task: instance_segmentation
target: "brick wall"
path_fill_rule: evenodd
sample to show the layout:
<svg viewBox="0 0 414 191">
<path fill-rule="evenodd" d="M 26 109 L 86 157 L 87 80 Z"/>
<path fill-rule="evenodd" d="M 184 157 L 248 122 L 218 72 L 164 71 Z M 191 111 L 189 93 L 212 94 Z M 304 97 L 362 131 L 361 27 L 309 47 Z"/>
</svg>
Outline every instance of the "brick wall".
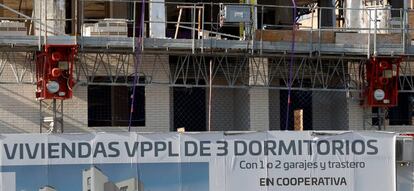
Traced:
<svg viewBox="0 0 414 191">
<path fill-rule="evenodd" d="M 68 100 L 64 101 L 64 128 L 65 132 L 76 132 L 91 131 L 92 129 L 88 127 L 88 97 L 87 86 L 75 86 L 74 90 L 74 94 L 73 98 Z"/>
<path fill-rule="evenodd" d="M 145 88 L 146 99 L 145 108 L 146 115 L 145 119 L 146 125 L 146 130 L 151 131 L 170 131 L 169 123 L 170 125 L 170 111 L 171 107 L 170 96 L 170 88 L 167 86 L 156 86 L 150 85 Z"/>
<path fill-rule="evenodd" d="M 212 116 L 212 130 L 280 130 L 280 104 L 280 90 L 272 90 L 259 87 L 257 88 L 217 88 L 213 89 Z M 133 127 L 134 131 L 148 132 L 153 131 L 168 131 L 172 128 L 173 105 L 172 90 L 168 84 L 170 76 L 166 73 L 153 71 L 168 70 L 168 56 L 157 56 L 145 55 L 141 63 L 140 74 L 155 83 L 146 87 L 146 118 L 146 127 Z M 326 130 L 330 129 L 343 130 L 347 129 L 354 130 L 362 130 L 364 123 L 364 109 L 359 104 L 357 93 L 352 93 L 348 98 L 345 92 L 320 91 L 313 91 L 312 99 L 313 114 L 312 118 L 314 130 Z M 35 86 L 30 84 L 0 84 L 0 133 L 10 133 L 39 132 L 39 103 L 35 98 Z M 87 85 L 77 85 L 74 89 L 74 98 L 64 102 L 64 112 L 65 132 L 106 131 L 126 131 L 128 127 L 88 127 L 88 98 Z M 3 72 L 0 76 L 0 82 L 6 82 L 15 83 L 16 77 L 12 70 L 18 71 L 18 76 L 22 74 L 26 65 L 25 54 L 14 53 L 18 64 L 10 64 L 12 60 L 2 60 L 6 65 Z M 103 65 L 96 71 L 96 75 L 106 75 L 109 69 L 116 72 L 118 55 L 110 55 L 101 61 Z M 122 70 L 132 75 L 133 67 L 133 56 L 125 58 L 129 64 Z M 95 54 L 84 57 L 89 67 L 94 64 Z M 395 127 L 387 127 L 388 130 L 405 131 L 410 130 L 410 127 Z M 24 76 L 24 82 L 30 82 L 32 76 L 28 70 Z M 208 94 L 205 100 L 208 104 Z M 11 66 L 17 66 L 17 70 Z"/>
<path fill-rule="evenodd" d="M 18 133 L 29 132 L 27 133 L 39 132 L 40 114 L 39 103 L 35 97 L 35 86 L 30 84 L 0 84 L 0 133 Z M 170 116 L 171 102 L 170 87 L 167 85 L 150 85 L 145 87 L 146 99 L 146 127 L 135 127 L 131 130 L 138 131 L 169 131 L 170 125 Z M 64 130 L 69 133 L 91 131 L 126 131 L 128 127 L 88 127 L 88 88 L 84 85 L 77 85 L 74 89 L 74 95 L 72 99 L 64 101 Z M 160 73 L 154 74 L 151 72 L 154 67 L 163 67 L 168 66 L 168 56 L 144 56 L 140 68 L 140 76 L 145 75 L 147 78 L 159 83 L 168 82 L 168 75 Z M 17 60 L 0 60 L 6 64 L 0 78 L 2 82 L 16 83 L 16 77 L 12 70 L 16 70 L 19 76 L 21 75 L 26 62 L 24 55 L 26 54 L 13 53 Z M 95 75 L 107 75 L 108 73 L 116 71 L 119 58 L 117 55 L 105 55 L 105 57 L 99 60 L 100 67 L 95 73 Z M 123 70 L 123 72 L 133 73 L 133 56 L 123 57 L 129 62 Z M 83 56 L 83 61 L 90 67 L 96 59 L 95 54 Z M 32 77 L 28 70 L 24 76 L 24 82 L 29 82 Z M 84 80 L 86 75 L 84 74 L 79 77 Z M 163 61 L 165 65 L 161 66 L 153 63 L 163 64 Z M 87 74 L 92 74 L 90 68 Z M 18 64 L 12 63 L 12 61 L 18 62 Z M 158 62 L 153 62 L 155 58 Z M 14 66 L 15 68 L 9 67 Z"/>
<path fill-rule="evenodd" d="M 363 107 L 361 107 L 361 106 L 358 99 L 348 99 L 348 120 L 349 130 L 363 130 L 364 128 L 364 118 L 365 112 Z"/>
<path fill-rule="evenodd" d="M 34 91 L 34 85 L 22 85 L 0 85 L 0 133 L 26 133 L 39 132 L 39 103 L 35 100 Z"/>
<path fill-rule="evenodd" d="M 252 88 L 249 90 L 250 98 L 250 130 L 259 131 L 265 131 L 269 130 L 269 90 L 265 88 Z"/>
</svg>

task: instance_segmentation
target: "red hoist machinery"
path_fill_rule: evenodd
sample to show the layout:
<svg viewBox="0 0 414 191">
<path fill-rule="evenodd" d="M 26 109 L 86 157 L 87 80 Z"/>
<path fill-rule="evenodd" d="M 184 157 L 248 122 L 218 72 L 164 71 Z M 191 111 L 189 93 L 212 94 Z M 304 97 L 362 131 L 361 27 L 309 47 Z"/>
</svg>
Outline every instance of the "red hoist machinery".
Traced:
<svg viewBox="0 0 414 191">
<path fill-rule="evenodd" d="M 365 74 L 366 83 L 365 88 L 364 94 L 365 98 L 365 105 L 369 107 L 377 107 L 380 111 L 388 108 L 397 106 L 398 102 L 398 93 L 399 73 L 400 63 L 402 60 L 401 58 L 385 57 L 373 57 L 366 63 Z M 380 112 L 379 110 L 377 118 L 380 118 L 379 114 Z M 378 123 L 380 128 L 380 120 Z"/>
<path fill-rule="evenodd" d="M 36 97 L 40 102 L 40 110 L 41 116 L 40 131 L 41 133 L 43 128 L 47 128 L 49 132 L 58 132 L 58 126 L 60 126 L 60 132 L 63 132 L 63 101 L 72 98 L 73 93 L 74 81 L 73 71 L 75 59 L 77 52 L 77 45 L 45 45 L 42 51 L 36 52 L 36 76 L 37 82 Z M 51 109 L 52 116 L 47 117 L 46 109 Z M 60 105 L 58 107 L 56 101 L 60 101 Z"/>
</svg>

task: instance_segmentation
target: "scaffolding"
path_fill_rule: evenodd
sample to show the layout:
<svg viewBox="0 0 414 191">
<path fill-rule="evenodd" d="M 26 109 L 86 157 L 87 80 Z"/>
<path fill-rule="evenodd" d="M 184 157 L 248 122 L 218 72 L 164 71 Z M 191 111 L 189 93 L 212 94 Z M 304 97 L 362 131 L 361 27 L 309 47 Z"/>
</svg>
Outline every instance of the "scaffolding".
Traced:
<svg viewBox="0 0 414 191">
<path fill-rule="evenodd" d="M 414 52 L 410 34 L 412 30 L 408 24 L 408 20 L 411 10 L 407 9 L 377 8 L 352 9 L 340 7 L 325 7 L 309 6 L 299 8 L 307 11 L 311 18 L 311 26 L 299 26 L 300 35 L 311 37 L 293 42 L 295 47 L 293 52 L 291 39 L 269 40 L 266 36 L 266 27 L 286 29 L 287 34 L 292 30 L 292 25 L 268 23 L 265 18 L 268 10 L 281 9 L 295 9 L 295 7 L 270 5 L 244 4 L 253 13 L 250 18 L 252 26 L 228 25 L 213 17 L 213 13 L 218 13 L 222 4 L 216 3 L 150 2 L 175 8 L 184 7 L 192 12 L 185 22 L 181 18 L 184 9 L 179 10 L 179 19 L 162 21 L 145 18 L 143 31 L 151 30 L 150 24 L 162 24 L 175 30 L 173 38 L 155 38 L 145 31 L 141 40 L 138 36 L 139 19 L 135 14 L 140 11 L 137 6 L 142 1 L 119 1 L 131 4 L 133 16 L 125 19 L 130 31 L 129 35 L 112 37 L 106 36 L 84 36 L 84 23 L 98 22 L 98 20 L 85 18 L 85 4 L 92 2 L 107 2 L 95 0 L 80 0 L 76 5 L 75 18 L 63 20 L 75 26 L 74 37 L 68 34 L 51 36 L 41 30 L 48 27 L 48 21 L 59 21 L 63 19 L 48 18 L 47 14 L 41 18 L 30 17 L 2 4 L 4 8 L 24 18 L 1 18 L 5 20 L 22 21 L 34 25 L 38 22 L 40 30 L 37 35 L 29 31 L 27 36 L 0 36 L 0 80 L 4 70 L 9 67 L 15 77 L 0 81 L 1 84 L 35 84 L 34 71 L 35 53 L 48 44 L 76 44 L 80 47 L 75 69 L 75 77 L 79 86 L 98 85 L 115 86 L 119 85 L 132 86 L 167 85 L 173 87 L 236 88 L 257 87 L 272 90 L 293 90 L 342 92 L 356 101 L 360 101 L 365 82 L 360 71 L 371 56 L 403 57 L 400 82 L 402 86 L 401 92 L 414 92 L 414 83 L 410 61 Z M 354 28 L 341 25 L 321 26 L 321 16 L 317 17 L 319 21 L 314 23 L 315 14 L 327 11 L 342 13 L 348 11 L 366 11 L 375 26 Z M 377 12 L 384 10 L 399 12 L 398 25 L 391 25 L 384 27 L 377 26 L 378 16 Z M 144 79 L 134 84 L 128 79 L 133 73 L 132 66 L 135 59 L 144 59 L 152 68 L 143 68 L 138 75 Z M 326 40 L 326 34 L 356 34 L 362 43 L 349 43 Z M 241 28 L 252 31 L 244 34 L 223 32 L 220 28 L 221 24 L 230 31 L 237 31 Z M 191 35 L 181 38 L 176 30 L 184 30 Z M 288 69 L 292 61 L 293 78 L 289 80 Z M 385 117 L 382 112 L 375 116 L 383 121 Z M 108 76 L 109 80 L 95 80 L 100 76 Z M 368 122 L 373 117 L 368 110 L 366 117 Z M 136 58 L 135 50 L 141 50 L 140 58 Z M 155 76 L 166 75 L 168 79 L 159 79 Z M 209 19 L 205 18 L 206 12 L 211 12 Z M 367 123 L 366 130 L 374 126 Z M 382 39 L 392 38 L 393 42 Z M 39 6 L 48 6 L 44 3 Z M 142 43 L 137 43 L 140 39 Z"/>
</svg>

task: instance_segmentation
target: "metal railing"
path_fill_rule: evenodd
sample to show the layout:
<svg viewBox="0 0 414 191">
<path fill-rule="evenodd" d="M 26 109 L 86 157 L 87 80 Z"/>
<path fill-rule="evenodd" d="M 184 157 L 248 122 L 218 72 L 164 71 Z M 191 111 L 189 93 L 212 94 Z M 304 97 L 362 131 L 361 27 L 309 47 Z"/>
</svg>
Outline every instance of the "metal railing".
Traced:
<svg viewBox="0 0 414 191">
<path fill-rule="evenodd" d="M 264 39 L 263 31 L 270 29 L 289 32 L 293 27 L 308 37 L 296 40 L 298 44 L 307 48 L 310 54 L 323 51 L 324 44 L 335 44 L 340 47 L 335 40 L 328 42 L 324 41 L 326 33 L 361 33 L 365 43 L 359 43 L 360 48 L 368 56 L 381 54 L 379 44 L 388 45 L 398 53 L 407 54 L 407 48 L 411 43 L 410 34 L 413 29 L 408 24 L 408 18 L 411 10 L 386 7 L 348 8 L 324 7 L 301 7 L 265 5 L 206 3 L 162 2 L 152 1 L 146 4 L 145 13 L 141 13 L 139 6 L 143 1 L 124 0 L 120 1 L 98 0 L 81 0 L 76 6 L 75 17 L 71 19 L 52 18 L 48 14 L 47 3 L 38 0 L 39 4 L 33 7 L 43 7 L 44 13 L 33 13 L 32 17 L 20 13 L 4 5 L 0 6 L 24 18 L 8 17 L 1 17 L 0 20 L 6 20 L 23 22 L 28 26 L 27 35 L 34 37 L 39 48 L 48 43 L 48 39 L 59 38 L 51 36 L 49 29 L 53 23 L 69 23 L 73 25 L 72 36 L 62 31 L 58 36 L 80 45 L 81 49 L 86 46 L 86 40 L 94 39 L 84 35 L 84 26 L 88 23 L 97 23 L 103 19 L 90 18 L 86 15 L 85 4 L 90 3 L 107 1 L 114 5 L 121 3 L 127 4 L 130 14 L 125 14 L 124 21 L 128 27 L 127 34 L 118 39 L 129 43 L 124 44 L 134 52 L 136 48 L 145 49 L 145 39 L 171 39 L 171 43 L 191 43 L 189 48 L 192 53 L 203 52 L 207 49 L 215 49 L 215 41 L 226 40 L 230 42 L 223 48 L 231 49 L 233 44 L 239 41 L 244 42 L 246 52 L 263 54 L 267 41 L 273 41 L 277 43 L 290 42 L 291 40 L 283 36 L 273 40 Z M 219 15 L 223 5 L 230 6 L 241 6 L 251 14 L 247 22 L 225 22 Z M 307 15 L 297 18 L 299 22 L 293 23 L 293 18 L 285 17 L 281 23 L 275 15 L 275 10 L 281 10 L 289 13 L 296 9 L 308 11 Z M 349 18 L 342 23 L 338 23 L 335 19 L 336 14 L 341 13 L 352 15 L 358 14 L 363 21 L 354 21 Z M 158 10 L 165 13 L 165 19 L 161 18 L 154 19 L 148 7 L 161 4 L 164 10 Z M 155 25 L 165 26 L 164 36 L 151 34 Z M 399 42 L 387 42 L 381 39 L 386 33 L 393 38 L 400 37 Z M 328 25 L 324 20 L 324 13 L 329 13 L 333 20 Z M 145 15 L 144 23 L 140 23 L 138 15 Z M 95 41 L 110 40 L 103 35 Z M 136 44 L 137 38 L 142 36 L 142 43 Z M 143 35 L 137 33 L 138 29 L 142 31 Z M 108 48 L 112 44 L 107 44 Z"/>
</svg>

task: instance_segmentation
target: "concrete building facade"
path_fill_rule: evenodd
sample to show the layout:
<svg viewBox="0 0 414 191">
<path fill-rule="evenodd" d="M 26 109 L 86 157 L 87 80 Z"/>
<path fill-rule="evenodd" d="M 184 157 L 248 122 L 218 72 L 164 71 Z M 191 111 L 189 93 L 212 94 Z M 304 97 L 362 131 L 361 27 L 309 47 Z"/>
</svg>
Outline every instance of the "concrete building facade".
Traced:
<svg viewBox="0 0 414 191">
<path fill-rule="evenodd" d="M 228 131 L 247 130 L 257 131 L 274 130 L 283 130 L 285 126 L 284 116 L 286 112 L 286 90 L 270 89 L 258 86 L 253 86 L 249 88 L 213 88 L 211 104 L 211 130 L 224 130 Z M 364 130 L 364 120 L 367 120 L 365 115 L 371 111 L 361 105 L 357 94 L 350 95 L 345 92 L 329 91 L 302 91 L 306 94 L 298 93 L 296 102 L 302 102 L 310 108 L 310 114 L 304 117 L 305 123 L 311 123 L 312 130 Z M 39 132 L 39 103 L 35 97 L 35 86 L 28 84 L 0 84 L 0 119 L 0 133 L 32 133 Z M 175 87 L 161 84 L 147 84 L 144 88 L 145 99 L 137 102 L 138 105 L 145 103 L 145 125 L 135 126 L 131 130 L 142 132 L 163 132 L 174 131 L 174 118 L 180 115 L 180 110 L 174 110 L 180 103 L 174 102 Z M 74 97 L 64 102 L 64 130 L 68 133 L 103 131 L 127 131 L 127 126 L 110 125 L 106 126 L 92 126 L 87 122 L 91 120 L 88 111 L 93 103 L 88 95 L 94 90 L 85 85 L 79 84 L 74 89 Z M 208 87 L 203 87 L 203 97 L 191 97 L 183 98 L 193 101 L 203 102 L 205 107 L 196 111 L 205 121 L 200 129 L 207 130 L 209 115 L 208 111 L 209 97 Z M 3 75 L 3 79 L 8 76 L 11 81 L 14 77 L 12 71 L 5 71 L 11 68 L 6 67 Z M 388 126 L 394 130 L 401 131 L 410 130 L 410 127 Z M 153 80 L 159 79 L 161 81 L 169 77 L 165 76 L 151 76 Z M 142 73 L 152 69 L 144 63 Z M 129 112 L 126 104 L 122 109 L 124 114 Z M 197 117 L 190 115 L 186 117 L 193 118 Z M 196 88 L 186 88 L 190 91 Z M 192 127 L 185 127 L 191 130 Z"/>
<path fill-rule="evenodd" d="M 145 50 L 139 55 L 137 99 L 134 100 L 136 108 L 135 117 L 131 122 L 133 131 L 146 132 L 167 132 L 182 127 L 189 131 L 221 130 L 226 131 L 248 130 L 255 131 L 278 130 L 293 130 L 293 110 L 303 110 L 304 130 L 354 130 L 371 129 L 376 126 L 372 116 L 375 112 L 361 104 L 361 87 L 352 83 L 363 83 L 358 78 L 358 73 L 346 65 L 339 71 L 338 64 L 342 58 L 325 54 L 313 55 L 316 46 L 313 42 L 315 32 L 311 33 L 311 43 L 304 43 L 309 31 L 303 28 L 298 31 L 298 45 L 311 45 L 310 54 L 301 54 L 291 62 L 289 51 L 292 31 L 281 28 L 276 34 L 286 34 L 278 39 L 288 45 L 283 52 L 260 54 L 259 46 L 251 46 L 247 44 L 246 48 L 234 50 L 222 49 L 209 55 L 198 49 L 193 51 L 187 47 L 184 51 L 170 51 L 169 47 L 162 51 Z M 113 48 L 116 44 L 107 43 L 103 49 L 95 49 L 81 50 L 75 65 L 75 77 L 77 84 L 73 89 L 74 95 L 72 99 L 64 101 L 64 131 L 68 133 L 104 131 L 126 131 L 128 128 L 132 86 L 135 70 L 137 51 Z M 33 52 L 13 49 L 13 52 L 2 52 L 0 63 L 0 133 L 30 133 L 39 132 L 39 125 L 44 120 L 40 117 L 39 104 L 35 97 L 35 61 Z M 131 31 L 131 23 L 126 24 L 128 37 L 142 29 L 148 44 L 168 39 L 172 41 L 183 42 L 192 36 L 180 29 L 178 34 L 186 37 L 181 39 L 175 39 L 167 33 L 178 29 L 167 25 L 164 21 L 178 20 L 179 9 L 160 0 L 151 2 L 147 8 L 148 14 L 143 17 L 152 23 L 143 27 L 134 24 L 135 31 Z M 62 33 L 74 34 L 61 19 L 77 18 L 74 9 L 70 12 L 65 8 L 76 5 L 75 0 L 69 5 L 69 1 L 59 1 L 39 0 L 32 4 L 33 16 L 45 24 L 46 28 L 54 27 Z M 82 5 L 85 22 L 91 24 L 92 20 L 114 18 L 127 20 L 140 16 L 140 5 L 122 2 L 88 3 Z M 268 18 L 259 18 L 260 13 L 264 15 L 274 9 L 261 13 L 259 8 L 254 27 L 263 28 L 258 19 L 271 24 L 292 24 L 291 14 L 275 14 Z M 307 26 L 315 30 L 321 27 L 332 27 L 335 13 L 326 10 L 314 14 L 311 20 L 317 15 L 326 15 L 319 25 L 309 21 Z M 387 130 L 410 131 L 412 127 L 411 119 L 408 115 L 405 120 L 410 122 L 394 123 L 392 119 L 384 123 Z M 341 34 L 339 32 L 330 34 L 320 32 L 321 39 L 315 38 L 315 41 L 327 41 L 334 44 Z M 223 33 L 229 31 L 241 37 L 240 29 L 249 27 L 232 26 L 235 28 L 223 28 Z M 33 31 L 28 31 L 28 35 L 35 34 L 43 26 L 35 21 Z M 212 75 L 214 79 L 210 84 L 208 60 L 213 60 Z M 333 7 L 332 1 L 321 1 L 323 7 Z M 181 19 L 189 22 L 191 14 L 184 12 Z M 276 5 L 291 6 L 290 2 L 276 1 Z M 298 5 L 308 5 L 316 1 L 298 1 Z M 210 17 L 220 10 L 215 10 L 211 13 L 205 12 L 205 17 Z M 257 1 L 256 4 L 272 4 L 272 1 Z M 211 34 L 204 39 L 206 44 L 213 39 Z M 343 39 L 337 46 L 347 46 Z M 291 13 L 293 9 L 284 9 L 284 13 Z M 366 36 L 359 36 L 358 40 L 367 40 Z M 157 10 L 165 10 L 166 16 Z M 411 76 L 411 70 L 403 75 Z M 110 37 L 100 36 L 102 40 Z M 293 72 L 288 71 L 291 64 Z M 193 46 L 200 45 L 194 41 Z M 307 65 L 308 61 L 316 63 Z M 288 88 L 290 82 L 292 89 Z"/>
<path fill-rule="evenodd" d="M 92 167 L 84 170 L 82 176 L 82 187 L 83 187 L 82 191 L 91 191 L 95 190 L 110 191 L 143 191 L 144 187 L 143 183 L 135 178 L 132 178 L 117 182 L 114 182 L 108 179 L 108 176 L 104 174 L 101 170 L 96 167 Z"/>
<path fill-rule="evenodd" d="M 39 191 L 57 191 L 54 187 L 50 186 L 45 186 L 41 188 L 40 187 Z"/>
</svg>

